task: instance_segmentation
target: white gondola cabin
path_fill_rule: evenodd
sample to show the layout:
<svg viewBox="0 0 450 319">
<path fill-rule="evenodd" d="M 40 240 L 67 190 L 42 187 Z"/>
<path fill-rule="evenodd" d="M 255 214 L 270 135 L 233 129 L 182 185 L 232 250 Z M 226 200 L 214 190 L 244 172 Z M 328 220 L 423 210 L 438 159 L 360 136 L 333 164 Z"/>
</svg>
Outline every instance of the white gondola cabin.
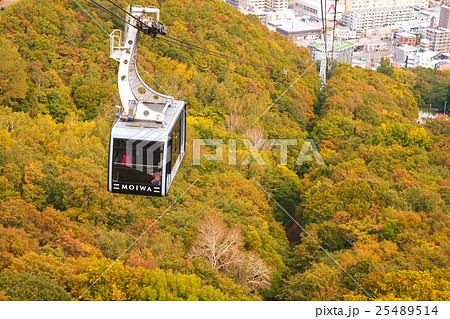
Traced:
<svg viewBox="0 0 450 319">
<path fill-rule="evenodd" d="M 133 7 L 125 30 L 124 45 L 121 44 L 121 30 L 115 30 L 111 35 L 111 57 L 120 62 L 118 82 L 119 90 L 122 106 L 116 107 L 116 115 L 118 119 L 111 131 L 109 155 L 108 188 L 110 192 L 155 196 L 166 196 L 180 166 L 185 152 L 186 132 L 186 107 L 184 101 L 176 101 L 172 97 L 158 93 L 145 84 L 138 73 L 136 59 L 138 33 L 145 26 L 146 33 L 151 34 L 148 30 L 148 26 L 157 26 L 161 32 L 161 26 L 156 23 L 159 18 L 159 10 L 154 8 Z M 152 13 L 156 14 L 156 21 L 147 15 Z"/>
</svg>

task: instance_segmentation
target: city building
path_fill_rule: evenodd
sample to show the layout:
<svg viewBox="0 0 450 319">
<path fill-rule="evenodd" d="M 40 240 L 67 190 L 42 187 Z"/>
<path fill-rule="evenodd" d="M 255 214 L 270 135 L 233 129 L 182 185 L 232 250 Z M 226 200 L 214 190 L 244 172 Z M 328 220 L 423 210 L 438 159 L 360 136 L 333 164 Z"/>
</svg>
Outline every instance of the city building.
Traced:
<svg viewBox="0 0 450 319">
<path fill-rule="evenodd" d="M 437 70 L 444 71 L 450 70 L 450 61 L 448 60 L 444 61 L 437 62 L 435 67 Z"/>
<path fill-rule="evenodd" d="M 380 28 L 384 27 L 393 26 L 401 22 L 409 21 L 414 18 L 414 9 L 409 7 L 400 7 L 396 8 L 392 8 L 370 9 L 358 11 L 354 11 L 348 12 L 343 15 L 343 22 L 345 25 L 358 32 L 362 32 L 368 29 Z"/>
<path fill-rule="evenodd" d="M 344 61 L 350 64 L 352 63 L 353 53 L 354 49 L 354 45 L 348 42 L 336 41 L 334 43 L 334 50 L 331 50 L 331 41 L 328 41 L 329 45 L 327 47 L 327 57 L 332 58 L 338 61 Z M 308 45 L 308 48 L 311 53 L 311 58 L 314 60 L 320 60 L 323 56 L 325 54 L 325 50 L 323 41 L 319 42 L 315 42 Z"/>
<path fill-rule="evenodd" d="M 419 110 L 419 116 L 417 120 L 417 123 L 422 124 L 426 123 L 426 120 L 429 119 L 435 119 L 437 116 L 437 114 L 434 114 L 430 112 L 425 112 L 421 110 Z"/>
<path fill-rule="evenodd" d="M 419 66 L 427 68 L 431 68 L 435 69 L 437 64 L 441 62 L 439 59 L 439 52 L 429 51 L 416 51 L 408 54 L 406 59 L 405 66 L 408 68 L 415 68 Z"/>
<path fill-rule="evenodd" d="M 317 24 L 313 24 L 297 20 L 280 20 L 278 21 L 270 22 L 266 25 L 268 25 L 269 29 L 274 30 L 285 36 L 293 38 L 294 41 L 300 40 L 311 39 L 316 39 L 320 38 L 321 32 L 321 27 Z"/>
<path fill-rule="evenodd" d="M 387 43 L 383 41 L 379 40 L 375 41 L 372 41 L 364 44 L 364 51 L 369 52 L 375 52 L 386 51 L 387 49 Z"/>
<path fill-rule="evenodd" d="M 239 10 L 245 14 L 252 14 L 257 16 L 263 24 L 265 24 L 270 21 L 273 21 L 281 19 L 288 19 L 294 17 L 295 13 L 291 10 L 288 9 L 288 0 L 225 0 L 225 2 L 229 3 Z"/>
<path fill-rule="evenodd" d="M 241 11 L 244 11 L 246 8 L 247 4 L 247 0 L 226 0 L 226 2 L 232 5 L 236 8 Z"/>
<path fill-rule="evenodd" d="M 432 51 L 433 43 L 433 41 L 431 41 L 425 38 L 424 38 L 420 40 L 420 49 L 424 51 Z"/>
<path fill-rule="evenodd" d="M 429 27 L 430 19 L 430 15 L 420 12 L 415 15 L 415 20 L 419 23 L 429 24 L 428 25 Z"/>
<path fill-rule="evenodd" d="M 400 33 L 396 33 L 395 36 L 397 45 L 400 46 L 407 45 L 412 46 L 416 46 L 417 42 L 417 36 L 408 32 L 402 32 Z"/>
<path fill-rule="evenodd" d="M 408 54 L 418 51 L 418 48 L 411 46 L 407 45 L 403 45 L 395 48 L 394 61 L 400 64 L 400 66 L 404 67 Z"/>
<path fill-rule="evenodd" d="M 267 24 L 267 21 L 268 15 L 270 12 L 270 11 L 258 9 L 256 8 L 247 8 L 247 10 L 240 11 L 242 12 L 247 15 L 248 14 L 256 15 L 263 24 Z"/>
<path fill-rule="evenodd" d="M 266 19 L 266 24 L 267 24 L 271 22 L 285 20 L 293 20 L 296 18 L 293 10 L 286 9 L 286 10 L 275 11 L 271 11 L 267 12 Z"/>
<path fill-rule="evenodd" d="M 428 8 L 429 0 L 344 0 L 340 2 L 345 2 L 345 12 L 366 10 L 369 9 L 374 9 L 383 8 L 381 9 L 400 7 L 410 7 L 421 8 L 423 9 Z"/>
<path fill-rule="evenodd" d="M 268 4 L 266 0 L 246 0 L 246 7 L 250 7 L 255 9 L 266 10 L 266 9 L 269 10 L 266 5 Z"/>
<path fill-rule="evenodd" d="M 428 28 L 423 31 L 422 38 L 420 42 L 420 48 L 423 50 L 429 50 L 443 53 L 450 52 L 450 29 L 442 28 Z"/>
<path fill-rule="evenodd" d="M 382 41 L 380 37 L 363 37 L 365 38 L 360 38 L 356 43 L 355 41 L 355 46 L 358 51 L 373 52 L 387 51 L 388 46 L 386 41 Z"/>
<path fill-rule="evenodd" d="M 337 39 L 341 41 L 349 40 L 353 39 L 357 39 L 357 34 L 355 30 L 351 30 L 349 27 L 339 26 L 341 25 L 336 25 L 335 34 L 336 39 Z"/>
<path fill-rule="evenodd" d="M 423 19 L 422 15 L 423 15 L 427 16 L 426 21 L 428 23 L 427 27 L 433 27 L 437 26 L 437 22 L 439 21 L 440 16 L 441 6 L 435 6 L 422 10 L 420 10 L 416 15 L 416 21 L 419 21 L 419 19 Z M 418 19 L 417 15 L 418 16 L 420 17 Z"/>
<path fill-rule="evenodd" d="M 262 10 L 273 11 L 288 10 L 288 0 L 226 0 L 226 2 L 232 5 L 241 11 L 252 10 Z"/>
<path fill-rule="evenodd" d="M 402 22 L 398 23 L 397 28 L 392 29 L 392 26 L 391 28 L 391 32 L 393 31 L 395 32 L 395 36 L 400 33 L 405 32 L 407 32 L 416 36 L 416 40 L 422 29 L 429 27 L 429 24 L 415 21 L 408 21 L 406 22 Z"/>
<path fill-rule="evenodd" d="M 278 11 L 287 10 L 288 8 L 288 0 L 266 0 L 266 8 L 267 10 Z"/>
<path fill-rule="evenodd" d="M 443 5 L 441 8 L 438 27 L 440 27 L 450 29 L 450 7 L 448 6 Z"/>
<path fill-rule="evenodd" d="M 360 36 L 366 36 L 370 37 L 374 36 L 376 37 L 391 38 L 392 36 L 394 27 L 392 26 L 385 26 L 387 27 L 382 27 L 370 28 L 363 31 L 364 32 L 359 32 L 360 34 Z"/>
<path fill-rule="evenodd" d="M 308 13 L 315 17 L 321 17 L 322 15 L 321 9 L 324 2 L 320 0 L 295 0 L 296 7 L 300 10 L 304 12 Z M 334 1 L 330 1 L 326 4 L 326 8 L 324 10 L 327 15 L 327 19 L 331 20 L 334 18 L 334 14 L 335 6 Z M 336 19 L 341 21 L 342 15 L 345 11 L 345 3 L 339 4 L 336 7 Z"/>
</svg>

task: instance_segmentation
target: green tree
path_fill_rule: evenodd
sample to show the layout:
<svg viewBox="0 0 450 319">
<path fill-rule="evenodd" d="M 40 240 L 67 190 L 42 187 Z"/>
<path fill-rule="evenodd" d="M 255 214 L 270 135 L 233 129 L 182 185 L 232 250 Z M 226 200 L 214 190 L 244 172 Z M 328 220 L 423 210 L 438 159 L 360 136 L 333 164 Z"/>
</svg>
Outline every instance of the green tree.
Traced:
<svg viewBox="0 0 450 319">
<path fill-rule="evenodd" d="M 10 41 L 0 37 L 0 55 L 2 58 L 0 65 L 0 103 L 9 103 L 13 100 L 18 99 L 24 99 L 28 90 L 26 79 L 27 79 L 26 64 L 22 59 L 14 44 Z"/>
<path fill-rule="evenodd" d="M 202 301 L 211 300 L 228 300 L 227 296 L 222 293 L 218 290 L 208 285 L 202 285 L 201 279 L 194 275 L 190 275 L 174 274 L 170 271 L 166 273 L 162 270 L 155 270 L 146 276 L 144 280 L 144 286 L 137 294 L 137 299 L 140 300 L 166 301 L 173 300 L 198 300 Z"/>
<path fill-rule="evenodd" d="M 382 57 L 381 60 L 380 64 L 377 69 L 377 72 L 387 75 L 391 77 L 394 75 L 394 68 L 392 64 L 389 59 Z"/>
<path fill-rule="evenodd" d="M 3 290 L 9 300 L 20 301 L 66 301 L 71 300 L 70 296 L 62 287 L 45 275 L 34 274 L 26 272 L 25 273 L 17 274 L 10 272 L 2 272 L 0 275 L 0 290 Z"/>
</svg>

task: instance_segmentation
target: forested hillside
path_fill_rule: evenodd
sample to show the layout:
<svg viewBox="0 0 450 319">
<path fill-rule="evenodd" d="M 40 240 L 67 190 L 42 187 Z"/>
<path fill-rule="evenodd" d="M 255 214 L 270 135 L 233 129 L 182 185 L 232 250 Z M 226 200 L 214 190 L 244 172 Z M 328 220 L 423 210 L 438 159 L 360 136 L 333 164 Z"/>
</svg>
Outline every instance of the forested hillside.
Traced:
<svg viewBox="0 0 450 319">
<path fill-rule="evenodd" d="M 198 182 L 81 298 L 85 300 L 357 300 L 370 298 L 302 231 L 298 237 L 290 219 L 253 181 L 257 181 L 289 212 L 372 297 L 382 300 L 446 300 L 450 299 L 449 227 L 450 181 L 449 122 L 437 119 L 424 125 L 415 124 L 419 107 L 449 97 L 450 74 L 429 70 L 382 69 L 380 73 L 342 64 L 333 69 L 327 86 L 321 91 L 317 69 L 312 68 L 252 127 L 252 123 L 312 64 L 308 51 L 262 25 L 255 16 L 245 16 L 221 0 L 190 0 L 140 1 L 140 5 L 155 5 L 161 9 L 161 22 L 167 26 L 169 35 L 269 68 L 236 62 L 172 46 L 149 37 L 140 37 L 138 62 L 169 94 L 188 103 L 187 156 L 167 199 L 107 193 L 107 157 L 110 128 L 114 122 L 113 106 L 119 103 L 117 88 L 117 63 L 109 58 L 109 37 L 71 0 L 24 0 L 0 12 L 0 271 L 0 300 L 75 300 L 198 178 Z M 261 153 L 270 165 L 228 165 L 228 160 L 192 165 L 192 138 L 239 139 L 299 139 L 298 147 L 289 147 L 288 166 L 276 165 L 280 149 L 266 145 Z M 314 139 L 327 166 L 307 161 L 301 166 L 293 165 L 305 138 Z M 124 24 L 79 0 L 108 33 Z M 209 258 L 216 253 L 206 245 L 212 232 L 228 247 L 220 258 Z M 238 164 L 249 154 L 243 144 L 238 143 Z M 160 90 L 150 77 L 141 72 L 148 85 Z M 125 8 L 129 1 L 116 1 Z"/>
</svg>

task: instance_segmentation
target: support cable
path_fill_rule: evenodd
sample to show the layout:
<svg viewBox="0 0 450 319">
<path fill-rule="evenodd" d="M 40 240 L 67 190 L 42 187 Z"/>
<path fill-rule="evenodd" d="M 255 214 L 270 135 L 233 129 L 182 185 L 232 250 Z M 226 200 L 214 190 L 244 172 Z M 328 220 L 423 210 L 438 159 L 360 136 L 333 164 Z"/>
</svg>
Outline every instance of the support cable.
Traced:
<svg viewBox="0 0 450 319">
<path fill-rule="evenodd" d="M 334 45 L 336 34 L 336 24 L 337 6 L 338 0 L 334 0 L 334 11 L 333 26 L 333 30 L 332 47 L 332 59 L 334 59 Z"/>
<path fill-rule="evenodd" d="M 206 48 L 171 36 L 170 35 L 162 34 L 167 39 L 163 39 L 163 37 L 155 37 L 157 38 L 164 41 L 164 42 L 190 49 L 199 51 L 203 53 L 208 54 L 235 62 L 268 69 L 281 70 L 286 71 L 292 69 L 298 69 L 298 67 L 285 68 L 255 63 L 228 55 L 212 50 Z M 130 25 L 136 28 L 138 28 L 134 25 L 130 24 L 127 20 L 122 18 L 107 8 L 100 4 L 94 0 L 86 0 L 93 3 L 103 10 L 111 14 Z M 142 22 L 139 18 L 133 15 L 126 10 L 122 8 L 112 0 L 106 0 L 125 13 L 130 17 L 141 23 L 148 28 L 152 28 L 151 27 Z"/>
</svg>

